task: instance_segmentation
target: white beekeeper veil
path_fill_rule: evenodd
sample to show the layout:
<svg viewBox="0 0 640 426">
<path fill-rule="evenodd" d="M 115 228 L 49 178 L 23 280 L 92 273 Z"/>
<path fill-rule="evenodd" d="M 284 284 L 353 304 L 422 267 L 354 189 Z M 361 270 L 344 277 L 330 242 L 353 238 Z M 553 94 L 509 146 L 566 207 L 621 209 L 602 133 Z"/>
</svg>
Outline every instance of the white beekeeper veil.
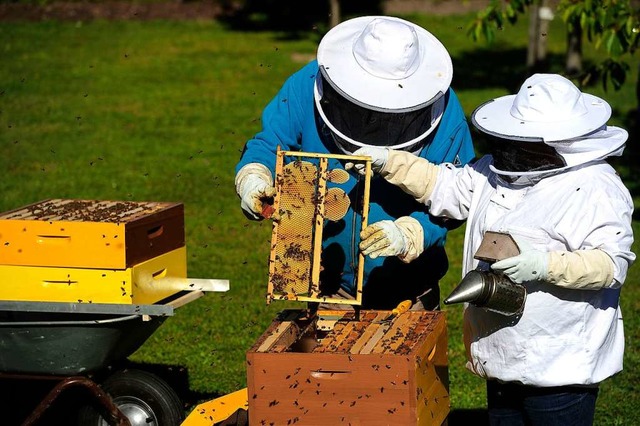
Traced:
<svg viewBox="0 0 640 426">
<path fill-rule="evenodd" d="M 472 123 L 480 131 L 489 137 L 489 149 L 494 158 L 494 164 L 490 167 L 495 173 L 505 176 L 527 176 L 542 175 L 614 156 L 621 156 L 628 136 L 627 130 L 605 125 L 611 115 L 611 107 L 602 99 L 580 91 L 571 81 L 557 74 L 535 74 L 525 81 L 516 95 L 503 96 L 481 105 L 472 114 Z"/>
<path fill-rule="evenodd" d="M 445 107 L 445 95 L 451 82 L 453 73 L 451 59 L 446 49 L 433 35 L 417 25 L 399 18 L 389 17 L 369 16 L 348 20 L 331 29 L 320 42 L 317 54 L 319 70 L 316 80 L 314 95 L 318 113 L 343 151 L 350 153 L 363 146 L 379 146 L 414 151 L 421 146 L 440 121 Z"/>
</svg>

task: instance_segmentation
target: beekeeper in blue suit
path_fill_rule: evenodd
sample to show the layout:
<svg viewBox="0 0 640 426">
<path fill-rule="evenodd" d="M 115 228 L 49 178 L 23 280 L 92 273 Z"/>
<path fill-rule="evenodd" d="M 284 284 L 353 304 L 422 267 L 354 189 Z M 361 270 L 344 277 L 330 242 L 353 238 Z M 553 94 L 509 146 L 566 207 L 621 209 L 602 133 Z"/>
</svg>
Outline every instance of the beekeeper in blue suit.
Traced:
<svg viewBox="0 0 640 426">
<path fill-rule="evenodd" d="M 467 368 L 487 380 L 488 411 L 492 425 L 592 425 L 599 383 L 622 370 L 624 345 L 623 321 L 619 304 L 620 290 L 636 255 L 630 250 L 634 239 L 631 224 L 634 207 L 630 193 L 606 158 L 622 155 L 628 135 L 624 129 L 607 125 L 612 109 L 603 99 L 580 91 L 570 80 L 556 74 L 536 74 L 526 80 L 517 94 L 500 97 L 478 107 L 472 115 L 472 123 L 486 138 L 490 154 L 463 168 L 434 164 L 406 153 L 370 147 L 360 149 L 356 154 L 372 156 L 375 169 L 390 182 L 401 186 L 417 200 L 428 206 L 432 214 L 467 221 L 463 257 L 463 276 L 476 268 L 493 270 L 524 286 L 527 292 L 523 313 L 508 317 L 469 303 L 464 309 L 464 338 L 468 356 Z M 474 258 L 486 231 L 512 234 L 521 253 L 488 265 Z M 365 253 L 376 238 L 367 238 L 361 243 Z"/>
<path fill-rule="evenodd" d="M 381 146 L 413 153 L 434 163 L 446 162 L 462 166 L 475 157 L 468 124 L 455 92 L 450 87 L 453 73 L 451 59 L 445 47 L 428 31 L 406 20 L 391 17 L 367 16 L 348 20 L 331 29 L 322 39 L 317 50 L 317 58 L 289 77 L 262 113 L 262 130 L 247 142 L 236 170 L 235 186 L 244 212 L 251 219 L 260 220 L 264 200 L 275 193 L 274 176 L 277 149 L 315 153 L 350 154 L 360 147 Z M 440 302 L 438 282 L 448 269 L 448 263 L 444 247 L 448 227 L 460 225 L 433 218 L 424 206 L 382 178 L 371 182 L 369 221 L 369 232 L 383 234 L 388 244 L 366 259 L 363 284 L 363 307 L 380 309 L 393 308 L 402 300 L 411 299 L 415 308 L 436 309 Z M 332 290 L 332 297 L 355 297 L 357 255 L 359 250 L 355 236 L 360 234 L 358 213 L 351 208 L 343 219 L 325 224 L 322 258 L 321 286 Z M 344 187 L 348 193 L 357 183 L 357 174 L 351 172 L 350 180 Z M 344 168 L 344 163 L 330 158 L 329 169 Z"/>
</svg>

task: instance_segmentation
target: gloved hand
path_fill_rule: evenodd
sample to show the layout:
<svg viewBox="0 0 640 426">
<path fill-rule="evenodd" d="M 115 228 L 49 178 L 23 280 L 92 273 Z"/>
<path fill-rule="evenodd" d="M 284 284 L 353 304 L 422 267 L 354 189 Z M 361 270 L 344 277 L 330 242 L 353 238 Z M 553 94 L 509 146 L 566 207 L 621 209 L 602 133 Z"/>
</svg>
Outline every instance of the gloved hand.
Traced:
<svg viewBox="0 0 640 426">
<path fill-rule="evenodd" d="M 380 256 L 404 256 L 407 245 L 404 234 L 400 228 L 392 220 L 383 220 L 368 226 L 360 232 L 361 241 L 359 246 L 363 254 L 369 256 L 374 259 Z"/>
<path fill-rule="evenodd" d="M 546 280 L 548 276 L 549 253 L 540 251 L 535 249 L 527 242 L 521 239 L 514 238 L 520 250 L 519 255 L 504 259 L 496 262 L 491 265 L 491 269 L 504 273 L 510 279 L 515 283 L 520 284 L 527 281 Z"/>
<path fill-rule="evenodd" d="M 241 199 L 241 207 L 249 219 L 258 220 L 263 219 L 262 212 L 266 200 L 275 196 L 276 191 L 273 186 L 270 172 L 265 166 L 258 164 L 248 164 L 239 171 L 236 177 L 236 189 L 238 194 Z"/>
<path fill-rule="evenodd" d="M 361 156 L 370 156 L 372 159 L 371 168 L 373 172 L 379 173 L 384 167 L 388 158 L 388 151 L 386 148 L 370 147 L 362 147 L 355 151 L 352 155 Z M 347 162 L 344 169 L 348 170 L 354 168 L 356 172 L 362 175 L 366 175 L 365 164 L 363 163 L 359 163 Z"/>
</svg>

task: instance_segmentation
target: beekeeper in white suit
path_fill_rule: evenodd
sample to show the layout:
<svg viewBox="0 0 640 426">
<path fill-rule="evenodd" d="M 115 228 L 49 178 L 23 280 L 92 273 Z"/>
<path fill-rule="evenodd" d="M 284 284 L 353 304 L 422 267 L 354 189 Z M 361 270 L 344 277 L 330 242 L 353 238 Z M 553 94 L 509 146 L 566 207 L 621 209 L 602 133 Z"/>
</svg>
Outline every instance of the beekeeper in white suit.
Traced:
<svg viewBox="0 0 640 426">
<path fill-rule="evenodd" d="M 488 409 L 492 425 L 592 425 L 599 383 L 622 370 L 624 343 L 622 315 L 619 304 L 620 290 L 635 256 L 631 249 L 633 238 L 631 223 L 634 208 L 631 196 L 614 169 L 604 159 L 622 154 L 628 134 L 624 129 L 606 125 L 612 110 L 605 100 L 580 91 L 572 82 L 556 74 L 536 74 L 525 81 L 517 94 L 494 99 L 478 107 L 472 114 L 473 125 L 487 140 L 490 154 L 463 168 L 432 164 L 409 153 L 372 147 L 360 149 L 356 154 L 373 156 L 374 170 L 429 207 L 431 214 L 467 221 L 464 247 L 463 274 L 484 265 L 473 257 L 487 231 L 512 234 L 520 249 L 519 255 L 493 263 L 490 267 L 526 287 L 527 295 L 524 311 L 518 316 L 505 316 L 470 304 L 465 306 L 464 330 L 469 370 L 487 380 Z M 387 244 L 384 237 L 363 235 L 361 247 L 365 254 Z"/>
</svg>

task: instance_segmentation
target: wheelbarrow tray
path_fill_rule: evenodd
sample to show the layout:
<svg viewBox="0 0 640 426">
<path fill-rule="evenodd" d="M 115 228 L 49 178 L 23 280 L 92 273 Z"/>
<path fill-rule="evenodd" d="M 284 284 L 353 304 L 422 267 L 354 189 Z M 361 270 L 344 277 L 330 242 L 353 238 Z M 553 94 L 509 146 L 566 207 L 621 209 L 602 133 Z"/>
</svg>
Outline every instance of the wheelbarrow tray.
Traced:
<svg viewBox="0 0 640 426">
<path fill-rule="evenodd" d="M 137 350 L 158 328 L 167 318 L 173 315 L 175 308 L 201 296 L 202 292 L 196 291 L 187 293 L 165 304 L 142 305 L 47 302 L 0 301 L 0 372 L 18 374 L 69 375 L 84 374 L 99 370 L 115 362 L 123 360 Z"/>
</svg>

